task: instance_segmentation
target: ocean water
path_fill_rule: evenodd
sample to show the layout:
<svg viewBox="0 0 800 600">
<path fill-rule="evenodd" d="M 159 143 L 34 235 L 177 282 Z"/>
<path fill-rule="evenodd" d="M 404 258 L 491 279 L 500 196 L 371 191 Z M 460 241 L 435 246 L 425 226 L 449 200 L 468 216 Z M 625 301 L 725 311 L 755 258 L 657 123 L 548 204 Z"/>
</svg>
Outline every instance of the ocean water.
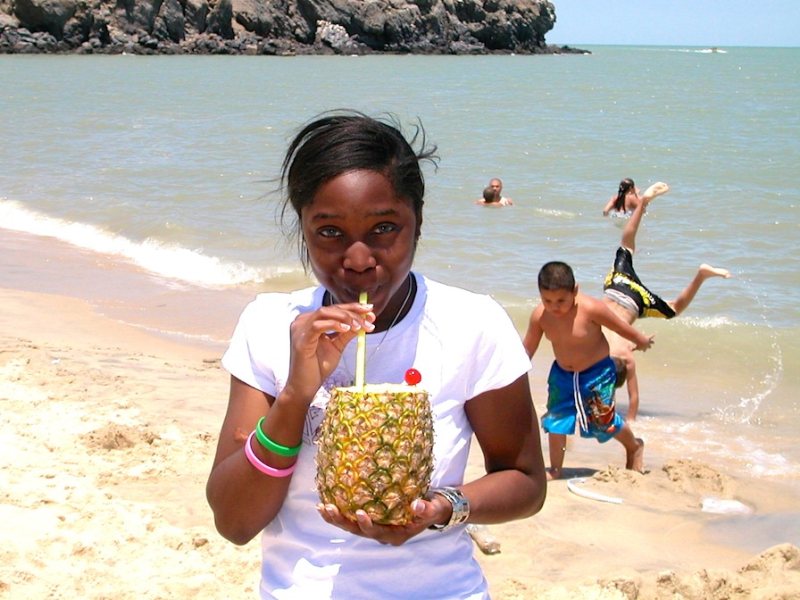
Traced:
<svg viewBox="0 0 800 600">
<path fill-rule="evenodd" d="M 583 291 L 599 296 L 621 234 L 620 221 L 601 217 L 601 210 L 622 177 L 633 177 L 641 189 L 657 180 L 669 182 L 672 192 L 651 204 L 638 237 L 636 267 L 644 282 L 666 299 L 674 298 L 704 261 L 731 270 L 733 278 L 708 280 L 686 313 L 673 321 L 641 320 L 637 326 L 656 335 L 656 347 L 639 358 L 643 410 L 635 428 L 683 458 L 713 458 L 752 474 L 800 481 L 798 370 L 800 319 L 799 203 L 800 125 L 800 49 L 725 48 L 724 54 L 679 47 L 591 47 L 593 55 L 453 57 L 445 56 L 291 57 L 0 56 L 0 253 L 0 285 L 85 296 L 111 316 L 174 335 L 195 336 L 222 348 L 244 303 L 260 290 L 297 288 L 308 281 L 277 219 L 276 177 L 287 141 L 302 124 L 323 110 L 350 107 L 372 114 L 393 113 L 410 129 L 419 119 L 440 157 L 438 169 L 428 168 L 425 221 L 415 269 L 437 279 L 493 295 L 504 305 L 521 330 L 537 301 L 536 274 L 543 263 L 557 258 L 572 263 Z M 515 207 L 491 211 L 472 204 L 492 176 L 502 178 Z M 45 243 L 61 257 L 43 277 L 39 248 Z M 534 359 L 534 374 L 542 381 L 549 366 L 545 351 Z M 5 259 L 22 248 L 25 259 Z M 534 390 L 537 403 L 544 403 L 542 388 Z"/>
</svg>

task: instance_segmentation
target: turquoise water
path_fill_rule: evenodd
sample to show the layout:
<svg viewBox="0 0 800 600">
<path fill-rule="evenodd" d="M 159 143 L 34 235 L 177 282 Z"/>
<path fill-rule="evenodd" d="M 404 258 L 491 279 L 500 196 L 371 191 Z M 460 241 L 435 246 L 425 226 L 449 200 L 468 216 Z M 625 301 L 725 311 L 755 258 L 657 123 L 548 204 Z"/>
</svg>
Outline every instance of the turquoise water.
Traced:
<svg viewBox="0 0 800 600">
<path fill-rule="evenodd" d="M 321 110 L 350 106 L 372 114 L 391 112 L 410 125 L 419 117 L 441 157 L 438 170 L 427 170 L 427 203 L 417 268 L 438 279 L 491 294 L 501 301 L 521 328 L 536 302 L 535 276 L 541 264 L 555 258 L 572 263 L 584 291 L 598 295 L 620 236 L 619 223 L 601 217 L 601 209 L 622 177 L 633 177 L 642 189 L 657 179 L 669 182 L 673 190 L 650 207 L 638 239 L 637 270 L 648 285 L 667 299 L 676 296 L 702 261 L 729 268 L 735 278 L 707 282 L 684 317 L 668 323 L 643 320 L 638 326 L 656 334 L 656 348 L 639 359 L 643 389 L 641 428 L 652 437 L 671 435 L 682 452 L 695 452 L 700 439 L 706 452 L 727 456 L 755 472 L 800 478 L 800 453 L 796 431 L 800 312 L 800 262 L 797 254 L 800 146 L 800 49 L 729 48 L 715 55 L 692 48 L 644 47 L 593 47 L 591 56 L 152 57 L 126 56 L 0 56 L 0 227 L 40 237 L 48 235 L 104 257 L 147 269 L 149 292 L 183 307 L 197 297 L 233 307 L 212 318 L 183 319 L 173 311 L 149 324 L 170 331 L 209 335 L 222 344 L 243 299 L 260 290 L 303 283 L 294 248 L 286 244 L 277 222 L 274 183 L 286 143 L 296 128 Z M 472 204 L 491 177 L 501 177 L 515 208 L 488 211 Z M 72 292 L 114 298 L 116 305 L 141 303 L 143 294 L 109 284 L 95 288 L 84 283 Z M 6 284 L 42 286 L 43 282 L 25 281 L 26 269 L 5 270 Z M 534 371 L 543 376 L 547 362 L 534 360 Z M 145 317 L 130 309 L 127 320 Z"/>
</svg>

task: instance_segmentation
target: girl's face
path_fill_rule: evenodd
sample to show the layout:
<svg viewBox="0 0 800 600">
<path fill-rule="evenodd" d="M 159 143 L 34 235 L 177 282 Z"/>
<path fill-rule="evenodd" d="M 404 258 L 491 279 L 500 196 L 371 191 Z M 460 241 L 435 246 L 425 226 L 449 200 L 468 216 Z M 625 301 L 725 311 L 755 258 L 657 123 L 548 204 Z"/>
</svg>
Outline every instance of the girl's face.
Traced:
<svg viewBox="0 0 800 600">
<path fill-rule="evenodd" d="M 357 301 L 360 292 L 365 291 L 376 315 L 381 314 L 405 280 L 411 268 L 420 226 L 410 202 L 397 196 L 388 178 L 380 173 L 367 170 L 356 170 L 339 175 L 320 186 L 310 204 L 301 211 L 301 225 L 313 272 L 319 281 L 333 296 L 337 303 Z"/>
</svg>

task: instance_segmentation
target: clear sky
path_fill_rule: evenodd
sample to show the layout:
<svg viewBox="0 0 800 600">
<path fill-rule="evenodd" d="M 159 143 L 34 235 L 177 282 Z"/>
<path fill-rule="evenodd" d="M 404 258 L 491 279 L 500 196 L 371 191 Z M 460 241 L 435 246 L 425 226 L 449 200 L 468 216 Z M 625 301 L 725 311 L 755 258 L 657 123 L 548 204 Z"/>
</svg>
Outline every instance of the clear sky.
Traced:
<svg viewBox="0 0 800 600">
<path fill-rule="evenodd" d="M 557 21 L 555 27 L 545 36 L 548 44 L 579 46 L 582 44 L 653 45 L 718 47 L 731 46 L 800 46 L 800 0 L 551 0 L 555 6 Z"/>
</svg>

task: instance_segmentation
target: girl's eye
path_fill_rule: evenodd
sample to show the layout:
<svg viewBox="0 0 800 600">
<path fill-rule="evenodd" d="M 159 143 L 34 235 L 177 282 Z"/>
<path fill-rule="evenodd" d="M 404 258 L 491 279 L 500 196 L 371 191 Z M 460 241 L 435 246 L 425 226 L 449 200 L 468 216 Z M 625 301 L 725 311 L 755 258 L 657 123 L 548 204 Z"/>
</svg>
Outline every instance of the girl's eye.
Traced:
<svg viewBox="0 0 800 600">
<path fill-rule="evenodd" d="M 337 228 L 333 227 L 323 227 L 318 230 L 318 234 L 322 237 L 327 238 L 333 238 L 341 236 L 341 232 Z"/>
<path fill-rule="evenodd" d="M 377 233 L 389 233 L 395 231 L 398 227 L 392 223 L 380 223 L 373 229 Z"/>
</svg>

